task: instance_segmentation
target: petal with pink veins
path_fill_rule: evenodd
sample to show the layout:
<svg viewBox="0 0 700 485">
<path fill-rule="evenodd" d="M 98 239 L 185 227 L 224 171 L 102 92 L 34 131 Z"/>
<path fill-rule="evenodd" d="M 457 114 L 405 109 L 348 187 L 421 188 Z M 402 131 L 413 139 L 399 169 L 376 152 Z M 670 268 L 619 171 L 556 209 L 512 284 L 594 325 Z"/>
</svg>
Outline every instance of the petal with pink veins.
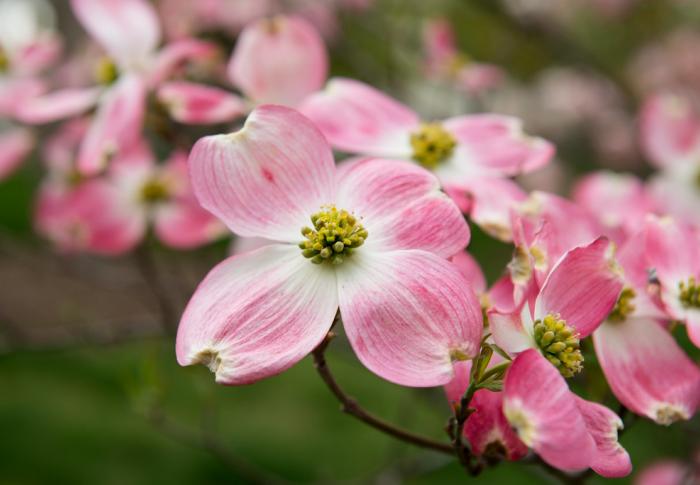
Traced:
<svg viewBox="0 0 700 485">
<path fill-rule="evenodd" d="M 691 276 L 700 276 L 700 243 L 697 234 L 688 226 L 669 218 L 660 218 L 651 216 L 646 219 L 645 230 L 645 247 L 648 265 L 655 270 L 656 275 L 663 285 L 674 291 L 680 281 L 684 281 Z"/>
<path fill-rule="evenodd" d="M 601 237 L 589 245 L 573 249 L 566 253 L 554 267 L 545 281 L 536 303 L 535 318 L 542 318 L 548 314 L 557 315 L 578 332 L 580 339 L 590 335 L 602 322 L 612 310 L 623 287 L 622 271 L 613 256 L 614 246 L 606 238 Z"/>
<path fill-rule="evenodd" d="M 468 406 L 476 411 L 469 416 L 464 428 L 464 434 L 476 455 L 494 459 L 504 458 L 511 461 L 515 461 L 524 457 L 528 451 L 528 447 L 520 440 L 503 413 L 504 394 L 500 392 L 494 392 L 484 389 L 476 391 Z"/>
<path fill-rule="evenodd" d="M 81 88 L 60 90 L 55 92 L 30 98 L 17 108 L 16 115 L 18 119 L 25 123 L 32 124 L 42 124 L 76 116 L 90 109 L 98 102 L 102 89 L 96 87 L 94 88 Z"/>
<path fill-rule="evenodd" d="M 315 27 L 301 17 L 293 16 L 281 16 L 259 20 L 247 26 L 239 37 L 229 63 L 228 70 L 230 81 L 256 103 L 272 103 L 295 106 L 307 96 L 321 88 L 326 79 L 328 70 L 328 61 L 326 49 L 323 41 Z"/>
<path fill-rule="evenodd" d="M 659 168 L 690 161 L 700 155 L 700 120 L 689 101 L 679 96 L 671 94 L 663 94 L 651 97 L 645 103 L 642 109 L 640 123 L 642 146 L 648 158 Z"/>
<path fill-rule="evenodd" d="M 199 286 L 187 306 L 179 326 L 176 345 L 177 360 L 181 365 L 204 364 L 213 372 L 218 383 L 231 385 L 248 384 L 284 371 L 310 353 L 323 339 L 330 328 L 338 307 L 338 294 L 335 272 L 326 265 L 314 265 L 302 256 L 298 248 L 291 245 L 273 244 L 245 254 L 228 258 L 213 269 Z"/>
<path fill-rule="evenodd" d="M 34 145 L 34 138 L 30 132 L 23 128 L 13 128 L 7 131 L 0 132 L 0 182 L 11 175 L 22 163 L 31 151 Z"/>
<path fill-rule="evenodd" d="M 164 105 L 173 119 L 181 123 L 190 124 L 213 124 L 231 121 L 243 115 L 247 111 L 244 101 L 239 97 L 222 89 L 210 86 L 182 81 L 173 81 L 162 85 L 157 92 L 158 100 Z"/>
<path fill-rule="evenodd" d="M 318 212 L 322 205 L 334 203 L 335 194 L 335 169 L 332 152 L 322 135 L 309 120 L 294 110 L 280 106 L 266 105 L 253 111 L 240 131 L 226 135 L 211 136 L 200 139 L 191 151 L 189 160 L 190 172 L 194 192 L 202 206 L 218 217 L 236 234 L 248 237 L 262 237 L 278 241 L 297 242 L 302 240 L 301 229 L 311 223 L 310 216 Z"/>
<path fill-rule="evenodd" d="M 307 98 L 301 106 L 300 111 L 310 118 L 319 128 L 334 148 L 354 153 L 393 158 L 412 158 L 412 149 L 410 143 L 410 133 L 419 127 L 419 118 L 411 109 L 372 87 L 359 81 L 342 78 L 334 78 L 329 81 L 325 89 Z"/>
<path fill-rule="evenodd" d="M 361 248 L 337 268 L 341 314 L 348 338 L 357 356 L 368 369 L 387 380 L 402 385 L 420 387 L 444 385 L 453 378 L 453 361 L 473 358 L 479 350 L 482 327 L 482 315 L 478 300 L 454 266 L 446 260 L 427 252 L 414 250 L 374 253 Z"/>
<path fill-rule="evenodd" d="M 456 361 L 453 366 L 454 370 L 454 376 L 448 383 L 443 386 L 449 403 L 453 406 L 461 401 L 462 398 L 469 385 L 471 368 L 472 361 L 466 360 L 468 361 Z"/>
<path fill-rule="evenodd" d="M 146 106 L 146 93 L 142 80 L 135 76 L 124 76 L 108 91 L 104 93 L 87 133 L 83 140 L 78 154 L 77 165 L 79 171 L 85 175 L 93 175 L 106 168 L 109 161 L 123 151 L 128 150 L 140 140 Z"/>
<path fill-rule="evenodd" d="M 129 69 L 137 67 L 146 67 L 143 63 L 149 61 L 149 57 L 154 53 L 160 41 L 160 24 L 155 10 L 147 0 L 70 0 L 74 13 L 81 24 L 88 32 L 117 62 L 124 69 Z"/>
<path fill-rule="evenodd" d="M 632 469 L 632 465 L 629 453 L 618 443 L 618 430 L 623 428 L 622 420 L 612 411 L 604 406 L 575 396 L 577 406 L 583 417 L 589 432 L 596 444 L 596 450 L 590 466 L 595 472 L 604 477 L 615 478 L 628 476 Z"/>
<path fill-rule="evenodd" d="M 677 420 L 691 419 L 700 403 L 700 370 L 686 355 L 666 329 L 654 319 L 635 316 L 631 316 L 622 321 L 607 321 L 592 334 L 597 356 L 610 387 L 619 401 L 634 413 L 646 416 L 660 424 L 668 425 Z"/>
<path fill-rule="evenodd" d="M 457 140 L 457 147 L 450 163 L 442 170 L 469 175 L 473 174 L 511 176 L 532 171 L 542 167 L 550 161 L 554 153 L 554 148 L 552 144 L 542 139 L 526 135 L 522 129 L 522 122 L 516 118 L 492 114 L 481 114 L 455 117 L 445 120 L 443 125 Z"/>
<path fill-rule="evenodd" d="M 534 349 L 530 349 L 517 356 L 507 371 L 504 381 L 504 398 L 503 411 L 508 421 L 515 429 L 520 439 L 551 465 L 562 470 L 573 471 L 588 468 L 596 456 L 596 444 L 587 429 L 586 423 L 577 405 L 576 398 L 570 391 L 563 377 L 551 364 Z"/>
<path fill-rule="evenodd" d="M 470 238 L 469 228 L 458 208 L 440 189 L 438 180 L 429 172 L 415 165 L 395 160 L 371 159 L 362 159 L 343 164 L 337 174 L 338 191 L 336 201 L 338 207 L 352 212 L 358 217 L 369 234 L 365 243 L 367 249 L 382 251 L 398 249 L 421 249 L 435 253 L 447 258 L 466 247 Z"/>
</svg>

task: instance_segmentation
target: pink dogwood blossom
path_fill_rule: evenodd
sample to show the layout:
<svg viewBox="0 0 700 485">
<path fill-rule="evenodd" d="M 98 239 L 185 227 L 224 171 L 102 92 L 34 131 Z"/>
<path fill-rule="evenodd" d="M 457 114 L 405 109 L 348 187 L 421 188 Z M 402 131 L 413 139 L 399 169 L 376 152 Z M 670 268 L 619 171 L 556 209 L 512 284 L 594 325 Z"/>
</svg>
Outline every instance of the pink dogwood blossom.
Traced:
<svg viewBox="0 0 700 485">
<path fill-rule="evenodd" d="M 529 349 L 518 355 L 506 372 L 504 383 L 503 411 L 506 418 L 516 431 L 520 439 L 551 465 L 560 469 L 574 471 L 590 467 L 599 474 L 606 477 L 618 477 L 628 475 L 631 470 L 631 461 L 628 454 L 617 441 L 617 431 L 623 427 L 620 418 L 607 408 L 598 404 L 581 399 L 570 391 L 564 379 L 554 367 L 534 349 Z"/>
<path fill-rule="evenodd" d="M 164 84 L 158 91 L 159 100 L 169 109 L 172 116 L 180 122 L 192 124 L 208 124 L 234 120 L 243 115 L 253 106 L 264 103 L 275 103 L 294 107 L 300 103 L 305 97 L 321 88 L 327 77 L 328 65 L 327 54 L 323 40 L 312 24 L 298 16 L 279 16 L 258 20 L 246 26 L 240 35 L 229 62 L 227 72 L 229 81 L 245 95 L 247 101 L 223 89 L 183 81 Z"/>
<path fill-rule="evenodd" d="M 121 150 L 127 150 L 140 139 L 143 126 L 148 91 L 161 83 L 182 62 L 193 57 L 211 55 L 214 51 L 213 45 L 193 39 L 182 40 L 158 50 L 161 36 L 159 22 L 154 8 L 145 0 L 74 0 L 70 3 L 77 18 L 93 39 L 101 45 L 109 57 L 102 68 L 101 74 L 103 86 L 64 89 L 42 96 L 37 97 L 22 106 L 18 113 L 20 119 L 28 123 L 39 124 L 75 116 L 97 105 L 97 109 L 90 127 L 81 144 L 77 159 L 77 167 L 84 175 L 92 175 L 106 168 L 108 161 Z"/>
<path fill-rule="evenodd" d="M 440 122 L 422 122 L 414 111 L 372 87 L 354 80 L 337 78 L 330 81 L 325 90 L 309 97 L 301 106 L 301 111 L 314 121 L 334 148 L 357 154 L 412 160 L 427 168 L 434 170 L 446 190 L 466 212 L 470 212 L 475 221 L 492 234 L 506 240 L 510 238 L 508 211 L 513 203 L 525 197 L 521 190 L 506 177 L 534 170 L 546 164 L 553 154 L 553 146 L 542 139 L 525 136 L 519 120 L 505 116 L 485 114 L 454 117 Z"/>
<path fill-rule="evenodd" d="M 239 132 L 202 138 L 193 148 L 189 162 L 193 187 L 198 200 L 238 235 L 276 241 L 253 251 L 231 257 L 214 268 L 200 285 L 190 301 L 180 323 L 176 348 L 180 365 L 205 364 L 214 372 L 218 383 L 247 384 L 281 372 L 298 362 L 320 343 L 330 329 L 338 308 L 349 340 L 357 356 L 367 368 L 389 381 L 409 386 L 432 386 L 444 384 L 452 378 L 454 361 L 469 359 L 478 352 L 483 320 L 477 298 L 448 258 L 467 245 L 470 231 L 456 206 L 440 191 L 437 180 L 422 168 L 396 161 L 363 158 L 335 168 L 330 147 L 311 122 L 293 109 L 269 105 L 255 109 Z"/>
</svg>

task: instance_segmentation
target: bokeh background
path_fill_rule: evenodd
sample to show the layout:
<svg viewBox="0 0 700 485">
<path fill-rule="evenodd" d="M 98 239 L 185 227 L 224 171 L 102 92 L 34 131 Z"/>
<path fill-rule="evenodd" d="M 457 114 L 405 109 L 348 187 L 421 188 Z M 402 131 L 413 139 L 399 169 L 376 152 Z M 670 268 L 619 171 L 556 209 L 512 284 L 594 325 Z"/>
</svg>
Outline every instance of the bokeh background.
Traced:
<svg viewBox="0 0 700 485">
<path fill-rule="evenodd" d="M 218 387 L 205 367 L 181 368 L 175 363 L 173 335 L 181 310 L 201 277 L 229 251 L 230 239 L 194 251 L 180 252 L 164 248 L 151 238 L 132 255 L 116 258 L 58 254 L 32 231 L 33 199 L 43 170 L 37 156 L 0 186 L 0 484 L 297 483 L 462 483 L 535 484 L 551 479 L 533 464 L 504 464 L 469 478 L 458 464 L 442 456 L 397 442 L 345 415 L 316 374 L 309 358 L 284 374 L 249 387 Z M 522 116 L 528 131 L 552 139 L 559 149 L 555 165 L 521 180 L 524 186 L 568 194 L 574 176 L 603 167 L 646 175 L 651 171 L 638 149 L 637 109 L 647 93 L 668 88 L 700 92 L 700 7 L 695 0 L 471 0 L 455 1 L 381 0 L 357 2 L 283 1 L 285 9 L 311 16 L 325 33 L 331 56 L 331 73 L 365 80 L 417 108 L 426 118 L 481 111 L 496 111 Z M 366 408 L 388 420 L 433 437 L 447 439 L 443 430 L 450 411 L 441 389 L 412 390 L 388 384 L 371 374 L 356 360 L 341 333 L 328 350 L 328 360 L 340 383 Z M 428 19 L 446 18 L 456 33 L 458 46 L 470 60 L 497 65 L 504 71 L 502 81 L 477 93 L 467 93 L 445 81 L 426 77 L 422 35 Z M 633 458 L 636 470 L 665 457 L 687 458 L 700 443 L 700 420 L 662 428 L 642 419 L 632 420 L 621 441 Z M 512 250 L 474 228 L 471 250 L 492 282 L 502 273 Z M 585 374 L 574 382 L 579 390 L 616 408 L 589 347 Z M 67 0 L 52 1 L 56 24 L 70 46 L 84 35 L 72 17 Z M 235 33 L 212 31 L 203 33 L 230 48 L 235 43 Z M 700 356 L 680 330 L 676 334 L 695 362 Z M 159 5 L 167 13 L 183 2 L 165 1 Z M 634 474 L 618 483 L 632 483 Z M 589 483 L 606 482 L 594 476 Z"/>
</svg>

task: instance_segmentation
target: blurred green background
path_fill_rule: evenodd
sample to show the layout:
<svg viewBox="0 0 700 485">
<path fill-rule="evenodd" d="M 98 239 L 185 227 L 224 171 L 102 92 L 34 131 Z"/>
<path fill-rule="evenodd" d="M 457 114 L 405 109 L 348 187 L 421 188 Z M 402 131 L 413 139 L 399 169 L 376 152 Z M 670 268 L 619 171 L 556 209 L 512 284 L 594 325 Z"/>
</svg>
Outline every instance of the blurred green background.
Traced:
<svg viewBox="0 0 700 485">
<path fill-rule="evenodd" d="M 504 463 L 473 479 L 451 459 L 395 441 L 340 412 L 337 402 L 316 375 L 310 357 L 282 375 L 251 386 L 232 388 L 217 386 L 206 368 L 181 368 L 175 363 L 173 339 L 163 335 L 159 299 L 131 257 L 108 261 L 90 257 L 57 255 L 31 232 L 32 197 L 41 175 L 40 162 L 35 159 L 0 187 L 0 484 L 59 484 L 248 483 L 259 482 L 415 484 L 468 482 L 510 484 L 542 483 L 551 478 L 534 465 Z M 621 16 L 609 17 L 575 2 L 573 20 L 538 22 L 518 20 L 494 0 L 420 2 L 379 0 L 371 10 L 358 14 L 339 12 L 341 34 L 330 44 L 333 73 L 367 80 L 411 104 L 420 88 L 421 20 L 437 16 L 448 17 L 457 32 L 459 47 L 478 60 L 503 66 L 512 81 L 526 87 L 549 66 L 578 67 L 612 81 L 619 95 L 621 107 L 632 122 L 642 94 L 625 67 L 639 49 L 680 27 L 691 28 L 699 21 L 697 9 L 679 8 L 679 2 L 646 0 L 633 5 Z M 450 410 L 440 389 L 411 390 L 383 382 L 359 365 L 342 335 L 332 343 L 327 356 L 339 382 L 369 411 L 417 432 L 447 441 L 444 429 Z M 227 253 L 227 241 L 185 255 L 148 243 L 147 249 L 174 310 L 173 320 L 202 275 Z M 636 471 L 659 458 L 687 457 L 698 444 L 699 419 L 665 428 L 638 418 L 620 440 L 632 456 Z M 559 187 L 564 193 L 572 175 L 610 165 L 597 151 L 590 132 L 582 128 L 555 137 L 565 176 Z M 510 255 L 510 247 L 492 240 L 473 227 L 472 252 L 483 265 L 491 282 L 501 273 Z M 585 376 L 575 383 L 576 389 L 615 408 L 589 348 Z M 491 106 L 488 100 L 471 100 L 457 108 L 434 93 L 431 116 Z M 625 168 L 645 175 L 644 162 L 635 155 Z M 61 21 L 71 25 L 66 9 L 67 2 L 56 1 Z M 676 333 L 696 361 L 700 354 L 688 344 L 681 329 Z M 593 476 L 589 483 L 606 482 Z M 617 481 L 628 484 L 635 476 Z"/>
</svg>

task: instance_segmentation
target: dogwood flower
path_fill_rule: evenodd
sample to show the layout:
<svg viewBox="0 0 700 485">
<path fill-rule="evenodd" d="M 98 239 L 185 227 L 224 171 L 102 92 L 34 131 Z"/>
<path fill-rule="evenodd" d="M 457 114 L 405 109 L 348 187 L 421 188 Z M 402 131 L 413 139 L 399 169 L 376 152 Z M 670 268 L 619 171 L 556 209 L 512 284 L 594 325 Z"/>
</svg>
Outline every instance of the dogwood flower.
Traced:
<svg viewBox="0 0 700 485">
<path fill-rule="evenodd" d="M 73 117 L 97 105 L 97 110 L 77 156 L 77 168 L 85 175 L 94 175 L 105 168 L 109 160 L 121 150 L 127 150 L 140 139 L 145 114 L 148 91 L 161 83 L 184 60 L 214 54 L 214 45 L 194 39 L 188 39 L 175 42 L 158 51 L 160 40 L 160 28 L 155 9 L 146 0 L 72 0 L 71 4 L 76 17 L 92 37 L 102 46 L 109 56 L 98 68 L 98 77 L 102 85 L 83 88 L 69 88 L 33 98 L 18 110 L 18 118 L 26 123 L 37 124 Z"/>
<path fill-rule="evenodd" d="M 660 424 L 667 425 L 679 420 L 692 418 L 700 402 L 700 370 L 685 354 L 664 325 L 670 317 L 653 302 L 655 295 L 649 293 L 649 260 L 646 254 L 649 230 L 653 226 L 643 226 L 642 230 L 632 235 L 620 249 L 617 259 L 624 270 L 625 286 L 613 310 L 598 329 L 592 334 L 598 361 L 614 394 L 620 402 L 633 412 L 647 417 Z"/>
<path fill-rule="evenodd" d="M 185 311 L 178 330 L 176 352 L 180 365 L 203 364 L 209 367 L 220 384 L 246 384 L 282 372 L 311 352 L 325 337 L 339 308 L 346 334 L 356 354 L 367 368 L 389 381 L 410 386 L 443 385 L 452 378 L 454 362 L 471 358 L 479 351 L 482 321 L 478 299 L 447 258 L 466 246 L 470 231 L 458 209 L 440 190 L 436 178 L 419 167 L 390 160 L 362 159 L 335 168 L 330 147 L 311 121 L 292 109 L 269 105 L 255 109 L 239 132 L 202 138 L 194 146 L 189 161 L 193 189 L 201 205 L 217 216 L 236 234 L 275 241 L 256 250 L 228 258 L 213 269 L 196 290 Z"/>
<path fill-rule="evenodd" d="M 141 143 L 122 153 L 114 159 L 108 173 L 94 178 L 81 177 L 74 165 L 74 156 L 81 139 L 90 127 L 86 119 L 68 122 L 48 143 L 44 152 L 49 170 L 48 176 L 40 188 L 35 217 L 37 229 L 56 244 L 60 250 L 74 252 L 78 251 L 109 255 L 122 254 L 131 250 L 142 241 L 151 225 L 158 239 L 166 245 L 178 249 L 190 249 L 212 241 L 224 234 L 224 226 L 213 216 L 202 208 L 193 196 L 187 173 L 186 154 L 175 151 L 163 165 L 157 165 L 151 152 Z"/>
<path fill-rule="evenodd" d="M 525 301 L 519 313 L 504 313 L 496 309 L 489 311 L 490 328 L 496 344 L 510 353 L 517 354 L 529 348 L 535 348 L 566 377 L 571 377 L 583 369 L 583 357 L 580 350 L 580 340 L 591 334 L 612 310 L 623 287 L 620 267 L 613 257 L 613 246 L 606 238 L 601 237 L 586 246 L 575 248 L 567 252 L 552 269 L 534 300 L 534 309 Z"/>
<path fill-rule="evenodd" d="M 305 97 L 321 88 L 327 77 L 328 63 L 326 48 L 322 38 L 312 24 L 298 16 L 278 16 L 258 20 L 245 27 L 241 33 L 230 59 L 227 72 L 230 82 L 244 94 L 248 101 L 221 88 L 183 81 L 174 81 L 163 84 L 158 91 L 158 98 L 169 111 L 173 118 L 183 123 L 194 124 L 204 124 L 219 123 L 234 120 L 249 111 L 251 106 L 267 103 L 281 104 L 293 107 L 299 104 Z"/>
<path fill-rule="evenodd" d="M 349 79 L 336 78 L 329 82 L 326 89 L 307 98 L 300 108 L 321 130 L 334 148 L 357 154 L 411 160 L 435 172 L 445 189 L 455 200 L 463 211 L 468 212 L 474 221 L 491 234 L 505 240 L 510 240 L 509 210 L 513 204 L 525 198 L 525 194 L 507 177 L 534 170 L 546 164 L 554 153 L 553 145 L 542 139 L 527 136 L 523 133 L 520 121 L 514 118 L 491 114 L 470 115 L 450 118 L 441 122 L 422 121 L 411 109 L 368 85 Z"/>
<path fill-rule="evenodd" d="M 6 178 L 18 168 L 34 146 L 35 139 L 30 130 L 15 124 L 17 110 L 25 103 L 45 90 L 45 85 L 37 76 L 57 60 L 61 52 L 61 42 L 53 27 L 53 11 L 50 5 L 41 0 L 1 0 L 0 5 L 0 119 L 0 180 Z"/>
<path fill-rule="evenodd" d="M 628 475 L 632 467 L 629 455 L 617 440 L 617 432 L 623 425 L 619 417 L 606 407 L 580 398 L 571 392 L 561 374 L 534 349 L 529 349 L 517 355 L 506 372 L 503 395 L 503 413 L 523 443 L 534 450 L 547 463 L 562 470 L 575 471 L 590 467 L 599 474 L 606 477 L 619 477 Z"/>
<path fill-rule="evenodd" d="M 504 77 L 503 71 L 496 65 L 474 62 L 464 53 L 458 50 L 454 32 L 448 20 L 441 18 L 426 22 L 423 31 L 423 42 L 426 59 L 426 71 L 429 77 L 442 81 L 448 81 L 456 87 L 470 94 L 478 94 L 496 86 L 501 83 Z"/>
</svg>

